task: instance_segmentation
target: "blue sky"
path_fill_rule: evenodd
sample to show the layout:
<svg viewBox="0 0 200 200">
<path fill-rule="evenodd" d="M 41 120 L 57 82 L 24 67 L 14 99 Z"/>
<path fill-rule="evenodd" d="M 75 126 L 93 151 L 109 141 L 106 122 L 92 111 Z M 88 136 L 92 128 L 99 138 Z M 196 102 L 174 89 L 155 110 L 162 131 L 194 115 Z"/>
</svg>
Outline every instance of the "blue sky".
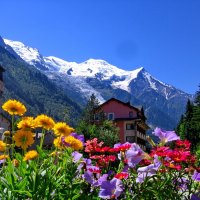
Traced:
<svg viewBox="0 0 200 200">
<path fill-rule="evenodd" d="M 45 56 L 55 56 L 68 61 L 82 62 L 90 58 L 103 59 L 112 64 L 126 70 L 132 70 L 142 66 L 151 74 L 158 79 L 164 82 L 172 85 L 189 93 L 193 93 L 198 90 L 198 86 L 200 82 L 200 0 L 27 0 L 7 0 L 1 2 L 0 13 L 0 35 L 5 38 L 20 41 L 29 46 L 37 48 Z"/>
</svg>

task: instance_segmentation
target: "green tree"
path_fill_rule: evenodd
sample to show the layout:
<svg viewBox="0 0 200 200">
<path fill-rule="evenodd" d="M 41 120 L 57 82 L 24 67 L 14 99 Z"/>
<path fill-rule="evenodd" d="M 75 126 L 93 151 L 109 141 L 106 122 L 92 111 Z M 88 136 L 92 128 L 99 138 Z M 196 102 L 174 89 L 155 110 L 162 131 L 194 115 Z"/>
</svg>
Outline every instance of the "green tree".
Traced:
<svg viewBox="0 0 200 200">
<path fill-rule="evenodd" d="M 111 146 L 115 144 L 117 142 L 119 142 L 119 130 L 117 126 L 111 121 L 109 121 L 105 118 L 105 114 L 101 108 L 98 100 L 93 93 L 88 101 L 81 118 L 76 128 L 76 131 L 83 134 L 86 140 L 90 139 L 97 138 L 105 143 L 105 145 Z"/>
<path fill-rule="evenodd" d="M 199 91 L 197 91 L 195 96 L 194 105 L 189 99 L 186 106 L 186 111 L 184 115 L 183 114 L 178 125 L 176 129 L 178 134 L 180 135 L 181 139 L 186 139 L 190 141 L 192 145 L 192 150 L 195 151 L 200 144 L 200 85 L 199 87 Z"/>
<path fill-rule="evenodd" d="M 199 85 L 199 90 L 196 92 L 195 97 L 195 102 L 197 106 L 200 106 L 200 83 Z"/>
</svg>

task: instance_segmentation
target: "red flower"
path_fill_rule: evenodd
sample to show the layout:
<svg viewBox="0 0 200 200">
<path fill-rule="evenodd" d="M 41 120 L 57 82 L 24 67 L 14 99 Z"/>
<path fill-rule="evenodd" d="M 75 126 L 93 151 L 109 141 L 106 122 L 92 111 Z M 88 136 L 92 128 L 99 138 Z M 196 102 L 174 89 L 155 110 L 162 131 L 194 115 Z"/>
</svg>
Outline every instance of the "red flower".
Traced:
<svg viewBox="0 0 200 200">
<path fill-rule="evenodd" d="M 85 150 L 85 152 L 91 153 L 96 152 L 97 147 L 98 148 L 101 148 L 104 143 L 102 142 L 98 143 L 98 139 L 96 138 L 95 138 L 91 140 L 87 140 L 85 144 L 86 145 Z"/>
<path fill-rule="evenodd" d="M 139 164 L 145 166 L 152 164 L 151 163 L 151 161 L 146 159 L 143 159 L 142 162 L 141 160 Z"/>
<path fill-rule="evenodd" d="M 185 161 L 186 162 L 188 158 L 189 155 L 190 157 L 190 152 L 186 151 L 186 152 L 174 150 L 175 151 L 172 151 L 168 152 L 168 157 L 172 159 L 173 161 L 177 162 L 181 162 Z"/>
<path fill-rule="evenodd" d="M 98 165 L 101 166 L 108 166 L 110 162 L 114 162 L 116 160 L 116 156 L 112 155 L 107 155 L 109 156 L 105 156 L 98 160 Z"/>
<path fill-rule="evenodd" d="M 120 179 L 127 179 L 129 175 L 127 172 L 121 172 L 117 174 L 116 173 L 115 178 L 122 180 Z"/>
<path fill-rule="evenodd" d="M 153 149 L 152 150 L 150 155 L 153 157 L 155 155 L 161 156 L 162 157 L 166 157 L 168 153 L 170 148 L 168 147 L 163 146 L 161 147 L 157 147 Z"/>
<path fill-rule="evenodd" d="M 108 146 L 104 147 L 99 147 L 95 148 L 96 152 L 102 153 L 109 152 L 110 148 L 111 147 L 106 147 Z"/>
<path fill-rule="evenodd" d="M 130 143 L 126 143 L 122 144 L 117 144 L 113 147 L 115 148 L 110 149 L 110 152 L 118 152 L 123 151 L 124 152 L 130 149 L 131 145 Z"/>
<path fill-rule="evenodd" d="M 165 162 L 164 165 L 172 169 L 181 170 L 182 166 L 181 168 L 181 165 L 177 165 L 171 162 Z"/>
<path fill-rule="evenodd" d="M 175 146 L 184 150 L 189 150 L 191 145 L 191 143 L 187 140 L 177 140 L 175 144 L 177 145 Z"/>
</svg>

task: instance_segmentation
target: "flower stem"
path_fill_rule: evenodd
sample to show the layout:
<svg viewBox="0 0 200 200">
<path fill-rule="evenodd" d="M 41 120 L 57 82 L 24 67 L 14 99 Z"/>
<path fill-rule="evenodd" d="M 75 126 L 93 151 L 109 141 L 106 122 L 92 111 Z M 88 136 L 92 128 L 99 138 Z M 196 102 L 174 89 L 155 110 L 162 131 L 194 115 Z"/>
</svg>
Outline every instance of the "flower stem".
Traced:
<svg viewBox="0 0 200 200">
<path fill-rule="evenodd" d="M 14 148 L 13 147 L 14 143 L 13 139 L 14 131 L 14 115 L 12 115 L 12 124 L 11 137 L 11 150 L 10 155 L 13 156 L 14 152 Z"/>
<path fill-rule="evenodd" d="M 45 133 L 45 129 L 42 129 L 42 134 L 40 142 L 40 148 L 41 150 L 43 145 Z"/>
</svg>

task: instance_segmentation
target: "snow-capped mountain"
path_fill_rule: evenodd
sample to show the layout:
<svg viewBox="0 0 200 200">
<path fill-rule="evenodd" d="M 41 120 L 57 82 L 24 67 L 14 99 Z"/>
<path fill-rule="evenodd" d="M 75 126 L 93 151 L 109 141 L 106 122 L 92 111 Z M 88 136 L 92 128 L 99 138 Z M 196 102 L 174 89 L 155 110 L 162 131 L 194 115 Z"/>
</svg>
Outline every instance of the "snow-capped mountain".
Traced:
<svg viewBox="0 0 200 200">
<path fill-rule="evenodd" d="M 4 39 L 4 43 L 9 46 L 26 62 L 40 70 L 58 85 L 65 89 L 72 98 L 84 105 L 93 92 L 100 102 L 102 102 L 112 97 L 118 98 L 123 101 L 129 101 L 134 105 L 144 105 L 148 120 L 153 126 L 157 125 L 173 128 L 179 119 L 180 115 L 184 112 L 185 106 L 187 99 L 192 97 L 192 96 L 174 87 L 156 79 L 142 67 L 136 69 L 131 71 L 127 71 L 114 66 L 103 60 L 97 59 L 90 59 L 81 63 L 69 62 L 53 56 L 45 57 L 35 48 L 29 47 L 20 42 Z M 159 121 L 161 116 L 165 116 L 168 121 L 161 123 Z M 158 116 L 154 116 L 156 112 Z"/>
</svg>

